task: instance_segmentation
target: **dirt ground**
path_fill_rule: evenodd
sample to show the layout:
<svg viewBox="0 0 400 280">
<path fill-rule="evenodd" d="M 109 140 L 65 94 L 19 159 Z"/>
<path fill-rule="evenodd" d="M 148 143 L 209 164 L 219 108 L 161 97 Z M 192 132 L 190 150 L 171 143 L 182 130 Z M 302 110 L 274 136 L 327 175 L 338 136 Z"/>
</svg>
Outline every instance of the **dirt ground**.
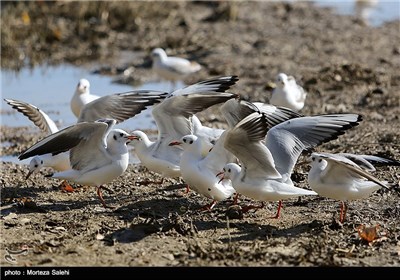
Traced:
<svg viewBox="0 0 400 280">
<path fill-rule="evenodd" d="M 274 77 L 280 72 L 294 75 L 309 93 L 302 114 L 309 115 L 328 113 L 351 112 L 363 114 L 363 122 L 335 140 L 317 147 L 316 151 L 379 154 L 400 160 L 400 30 L 398 21 L 372 28 L 355 17 L 335 15 L 330 9 L 314 8 L 310 2 L 281 3 L 248 1 L 240 2 L 76 2 L 72 3 L 44 1 L 2 5 L 1 20 L 2 29 L 1 64 L 3 68 L 18 70 L 26 65 L 68 63 L 78 65 L 96 60 L 109 64 L 100 70 L 115 75 L 130 66 L 134 73 L 122 80 L 128 83 L 139 83 L 151 78 L 149 51 L 155 47 L 163 47 L 171 54 L 181 55 L 197 61 L 204 66 L 199 74 L 185 79 L 187 84 L 220 75 L 239 75 L 239 81 L 231 90 L 248 100 L 268 102 Z M 346 221 L 342 224 L 338 222 L 340 201 L 318 197 L 285 200 L 280 219 L 269 219 L 277 210 L 277 202 L 267 203 L 263 209 L 242 214 L 231 200 L 219 203 L 212 211 L 202 212 L 197 209 L 211 201 L 192 192 L 183 195 L 184 186 L 180 180 L 166 179 L 161 186 L 158 182 L 161 178 L 138 164 L 129 166 L 126 172 L 107 186 L 109 190 L 104 192 L 106 203 L 117 207 L 113 210 L 102 208 L 94 187 L 79 188 L 74 192 L 61 192 L 58 186 L 59 181 L 43 177 L 52 171 L 46 168 L 26 181 L 27 166 L 2 162 L 0 181 L 1 193 L 1 239 L 0 264 L 22 266 L 309 266 L 400 266 L 400 167 L 379 167 L 374 175 L 392 185 L 390 189 L 377 191 L 367 199 L 350 202 Z M 17 155 L 44 136 L 32 127 L 11 127 L 1 124 L 1 139 L 11 144 L 2 147 L 2 155 Z M 219 127 L 227 127 L 216 106 L 199 115 L 207 125 Z M 361 224 L 367 227 L 379 225 L 378 239 L 370 243 L 362 239 L 357 230 Z M 307 188 L 307 166 L 298 166 L 292 176 L 297 186 Z M 136 60 L 118 63 L 106 58 L 119 56 L 122 51 L 134 51 L 141 54 Z M 15 263 L 11 263 L 6 250 L 16 251 L 27 248 L 24 254 L 14 255 Z M 240 205 L 259 203 L 241 196 Z M 2 114 L 11 113 L 11 108 L 2 108 Z"/>
</svg>

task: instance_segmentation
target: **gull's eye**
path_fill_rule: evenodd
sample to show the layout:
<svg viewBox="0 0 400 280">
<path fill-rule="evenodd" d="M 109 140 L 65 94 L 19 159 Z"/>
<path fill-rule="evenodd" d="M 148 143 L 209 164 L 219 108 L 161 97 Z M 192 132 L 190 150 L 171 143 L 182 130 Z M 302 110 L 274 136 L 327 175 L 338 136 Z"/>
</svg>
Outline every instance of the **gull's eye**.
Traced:
<svg viewBox="0 0 400 280">
<path fill-rule="evenodd" d="M 117 140 L 117 138 L 115 134 L 113 137 L 114 140 Z"/>
<path fill-rule="evenodd" d="M 315 161 L 315 157 L 312 157 L 312 161 Z"/>
<path fill-rule="evenodd" d="M 191 144 L 193 143 L 193 140 L 192 140 L 188 143 Z"/>
<path fill-rule="evenodd" d="M 228 169 L 229 174 L 231 171 L 231 169 Z"/>
<path fill-rule="evenodd" d="M 318 162 L 322 162 L 322 159 L 319 159 Z"/>
<path fill-rule="evenodd" d="M 208 188 L 208 191 L 211 191 L 211 188 Z"/>
<path fill-rule="evenodd" d="M 183 142 L 186 143 L 186 138 L 185 139 L 184 137 Z"/>
<path fill-rule="evenodd" d="M 120 133 L 120 137 L 123 137 L 123 133 Z"/>
<path fill-rule="evenodd" d="M 41 164 L 43 164 L 43 160 L 41 160 Z"/>
</svg>

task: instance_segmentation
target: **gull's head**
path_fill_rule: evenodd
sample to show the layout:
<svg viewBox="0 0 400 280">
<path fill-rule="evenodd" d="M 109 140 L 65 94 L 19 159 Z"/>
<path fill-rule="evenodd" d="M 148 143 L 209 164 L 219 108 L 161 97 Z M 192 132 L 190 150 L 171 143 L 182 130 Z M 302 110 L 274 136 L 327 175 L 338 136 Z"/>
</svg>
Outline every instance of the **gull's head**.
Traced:
<svg viewBox="0 0 400 280">
<path fill-rule="evenodd" d="M 157 48 L 153 49 L 153 50 L 151 54 L 152 59 L 154 60 L 158 60 L 158 61 L 167 57 L 167 55 L 165 51 L 161 48 Z"/>
<path fill-rule="evenodd" d="M 238 165 L 234 163 L 228 163 L 223 167 L 222 171 L 215 175 L 220 178 L 219 183 L 223 180 L 224 180 L 228 179 L 233 180 L 236 175 L 240 173 L 241 169 L 242 168 Z"/>
<path fill-rule="evenodd" d="M 114 129 L 109 133 L 108 138 L 108 139 L 115 143 L 120 143 L 127 144 L 136 138 L 133 136 L 125 131 L 121 129 Z M 110 143 L 110 141 L 107 142 Z"/>
<path fill-rule="evenodd" d="M 169 146 L 173 146 L 177 145 L 181 146 L 184 150 L 187 149 L 192 149 L 198 146 L 196 146 L 198 142 L 197 139 L 199 138 L 195 135 L 194 135 L 190 134 L 192 135 L 187 135 L 182 137 L 179 141 L 174 141 L 169 144 Z"/>
<path fill-rule="evenodd" d="M 278 87 L 283 87 L 285 84 L 288 78 L 288 76 L 284 73 L 279 73 L 276 77 L 276 83 Z"/>
<path fill-rule="evenodd" d="M 307 163 L 312 167 L 310 168 L 325 169 L 328 163 L 327 161 L 317 154 L 316 153 L 312 153 L 310 157 L 308 158 Z"/>
<path fill-rule="evenodd" d="M 27 175 L 26 178 L 27 179 L 35 172 L 37 172 L 42 168 L 44 163 L 42 158 L 40 156 L 36 156 L 30 161 L 29 166 L 29 170 Z"/>
<path fill-rule="evenodd" d="M 130 133 L 131 137 L 131 145 L 135 146 L 136 145 L 139 143 L 146 141 L 146 139 L 148 139 L 147 135 L 143 132 L 138 130 L 136 130 Z"/>
<path fill-rule="evenodd" d="M 89 81 L 86 79 L 80 79 L 79 83 L 78 83 L 76 88 L 76 92 L 80 94 L 89 93 L 90 85 Z"/>
</svg>

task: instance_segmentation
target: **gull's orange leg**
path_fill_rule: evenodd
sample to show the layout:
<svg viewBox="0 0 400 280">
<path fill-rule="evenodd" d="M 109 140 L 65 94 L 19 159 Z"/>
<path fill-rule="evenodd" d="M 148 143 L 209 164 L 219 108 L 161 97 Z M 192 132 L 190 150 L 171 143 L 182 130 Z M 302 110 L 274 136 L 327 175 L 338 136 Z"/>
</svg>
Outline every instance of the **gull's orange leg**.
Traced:
<svg viewBox="0 0 400 280">
<path fill-rule="evenodd" d="M 340 221 L 342 223 L 344 222 L 347 211 L 348 208 L 346 203 L 343 201 L 342 200 L 341 205 Z"/>
<path fill-rule="evenodd" d="M 278 205 L 278 209 L 276 215 L 272 217 L 269 217 L 273 219 L 278 219 L 280 215 L 280 211 L 282 207 L 282 201 L 280 200 Z"/>
<path fill-rule="evenodd" d="M 101 189 L 105 187 L 102 186 L 98 186 L 100 187 L 97 187 L 97 194 L 104 208 L 108 208 L 111 209 L 115 208 L 114 206 L 110 206 L 106 205 L 106 204 L 103 198 L 102 194 Z"/>
</svg>

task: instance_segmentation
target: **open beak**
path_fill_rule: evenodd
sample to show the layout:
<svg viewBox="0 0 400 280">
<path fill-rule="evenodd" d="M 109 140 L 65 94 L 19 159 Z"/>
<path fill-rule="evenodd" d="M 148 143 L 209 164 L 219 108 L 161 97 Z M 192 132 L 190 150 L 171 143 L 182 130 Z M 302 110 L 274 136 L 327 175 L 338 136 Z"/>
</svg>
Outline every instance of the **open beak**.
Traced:
<svg viewBox="0 0 400 280">
<path fill-rule="evenodd" d="M 127 139 L 132 140 L 138 140 L 139 138 L 139 137 L 134 135 L 131 135 L 127 136 Z"/>
<path fill-rule="evenodd" d="M 169 143 L 169 146 L 172 146 L 181 145 L 182 143 L 178 141 L 173 141 Z"/>
<path fill-rule="evenodd" d="M 217 175 L 216 173 L 216 177 L 218 177 L 222 175 L 222 176 L 218 182 L 219 184 L 223 179 L 224 181 L 224 171 L 219 172 Z"/>
<path fill-rule="evenodd" d="M 34 170 L 29 170 L 29 171 L 25 179 L 26 181 L 31 175 L 32 173 L 33 175 Z"/>
<path fill-rule="evenodd" d="M 126 136 L 126 137 L 128 141 L 127 140 L 128 145 L 132 140 L 137 140 L 140 138 L 138 136 L 132 135 L 128 135 L 130 136 Z"/>
</svg>

